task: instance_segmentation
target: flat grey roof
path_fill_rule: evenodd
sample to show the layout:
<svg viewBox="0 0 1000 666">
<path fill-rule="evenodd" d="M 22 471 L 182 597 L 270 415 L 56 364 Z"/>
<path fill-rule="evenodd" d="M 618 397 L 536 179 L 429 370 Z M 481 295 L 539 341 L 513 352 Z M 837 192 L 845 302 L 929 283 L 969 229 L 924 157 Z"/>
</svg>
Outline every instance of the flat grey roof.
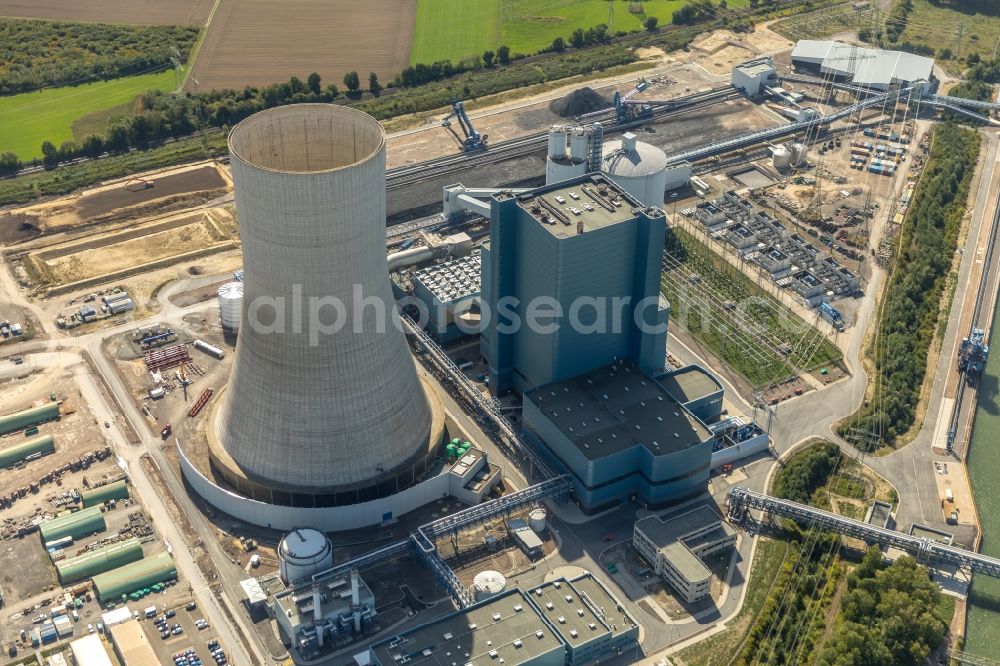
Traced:
<svg viewBox="0 0 1000 666">
<path fill-rule="evenodd" d="M 712 438 L 710 431 L 660 385 L 627 361 L 620 361 L 573 378 L 533 389 L 525 394 L 588 459 L 595 460 L 639 445 L 644 446 L 656 456 L 679 452 Z"/>
<path fill-rule="evenodd" d="M 649 516 L 636 522 L 635 527 L 660 550 L 673 567 L 679 571 L 683 577 L 689 581 L 703 580 L 711 575 L 710 571 L 682 540 L 686 536 L 699 529 L 714 523 L 719 523 L 723 531 L 719 538 L 733 532 L 721 519 L 719 515 L 707 506 L 702 505 L 695 509 L 679 516 L 663 520 L 657 516 Z M 695 546 L 705 540 L 696 540 Z"/>
<path fill-rule="evenodd" d="M 887 85 L 895 79 L 907 82 L 931 79 L 934 59 L 900 51 L 892 51 L 860 47 L 829 40 L 800 40 L 793 49 L 792 56 L 793 60 L 820 61 L 823 68 L 841 76 L 851 76 L 853 84 L 878 84 Z"/>
<path fill-rule="evenodd" d="M 610 630 L 585 602 L 575 588 L 563 580 L 546 583 L 527 592 L 553 626 L 557 627 L 561 636 L 571 646 L 579 645 L 610 631 Z M 573 630 L 578 635 L 572 636 Z"/>
<path fill-rule="evenodd" d="M 560 239 L 579 235 L 581 222 L 583 233 L 630 221 L 635 218 L 634 210 L 644 208 L 641 203 L 634 199 L 614 182 L 600 174 L 589 174 L 583 177 L 540 188 L 518 196 L 518 206 L 552 234 Z M 571 208 L 579 209 L 580 214 L 572 213 Z M 593 210 L 586 210 L 584 204 L 588 204 Z M 564 198 L 564 203 L 560 203 L 556 197 Z"/>
<path fill-rule="evenodd" d="M 408 656 L 410 666 L 447 666 L 471 664 L 475 666 L 496 666 L 502 658 L 505 666 L 514 666 L 530 661 L 547 652 L 561 647 L 562 643 L 520 591 L 516 590 L 398 635 L 406 640 L 391 648 L 396 636 L 372 645 L 371 649 L 381 666 L 398 666 L 395 655 Z M 496 651 L 497 658 L 490 657 L 490 651 Z M 536 634 L 537 630 L 543 632 L 540 639 Z M 499 613 L 499 620 L 492 619 Z"/>
<path fill-rule="evenodd" d="M 687 366 L 658 379 L 665 390 L 679 402 L 686 404 L 722 390 L 721 384 L 708 372 L 699 366 Z"/>
<path fill-rule="evenodd" d="M 579 593 L 584 594 L 604 615 L 605 623 L 611 627 L 613 634 L 617 635 L 638 625 L 635 621 L 625 610 L 621 608 L 619 603 L 600 582 L 588 573 L 570 582 Z"/>
</svg>

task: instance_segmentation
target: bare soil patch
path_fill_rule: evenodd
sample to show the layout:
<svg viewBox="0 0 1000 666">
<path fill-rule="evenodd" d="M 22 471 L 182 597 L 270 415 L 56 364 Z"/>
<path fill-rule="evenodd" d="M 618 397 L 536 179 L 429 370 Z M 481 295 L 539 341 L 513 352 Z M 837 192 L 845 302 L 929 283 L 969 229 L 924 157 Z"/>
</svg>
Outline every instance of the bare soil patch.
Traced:
<svg viewBox="0 0 1000 666">
<path fill-rule="evenodd" d="M 384 81 L 408 66 L 416 7 L 416 0 L 388 0 L 378 3 L 359 3 L 346 0 L 287 0 L 277 3 L 272 0 L 223 0 L 213 19 L 187 85 L 188 89 L 202 91 L 214 88 L 242 88 L 248 85 L 258 86 L 288 80 L 292 75 L 304 79 L 312 72 L 319 72 L 325 84 L 334 83 L 341 87 L 344 74 L 356 70 L 367 84 L 367 72 L 375 71 Z"/>
<path fill-rule="evenodd" d="M 145 25 L 202 25 L 206 22 L 214 0 L 4 0 L 0 0 L 0 16 L 57 20 Z"/>
</svg>

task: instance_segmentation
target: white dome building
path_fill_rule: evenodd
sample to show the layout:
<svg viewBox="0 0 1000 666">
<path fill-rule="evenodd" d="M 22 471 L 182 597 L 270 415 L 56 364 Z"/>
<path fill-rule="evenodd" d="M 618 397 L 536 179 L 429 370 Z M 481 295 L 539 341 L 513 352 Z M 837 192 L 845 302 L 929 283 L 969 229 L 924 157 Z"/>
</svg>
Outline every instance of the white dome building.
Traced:
<svg viewBox="0 0 1000 666">
<path fill-rule="evenodd" d="M 638 141 L 634 133 L 624 133 L 621 140 L 609 141 L 604 144 L 601 170 L 620 186 L 647 206 L 662 207 L 667 183 L 667 157 L 661 149 L 650 144 Z"/>
<path fill-rule="evenodd" d="M 321 571 L 331 568 L 334 563 L 332 544 L 328 538 L 322 532 L 312 529 L 296 529 L 284 536 L 278 546 L 279 569 L 280 577 L 287 583 L 308 578 Z"/>
</svg>

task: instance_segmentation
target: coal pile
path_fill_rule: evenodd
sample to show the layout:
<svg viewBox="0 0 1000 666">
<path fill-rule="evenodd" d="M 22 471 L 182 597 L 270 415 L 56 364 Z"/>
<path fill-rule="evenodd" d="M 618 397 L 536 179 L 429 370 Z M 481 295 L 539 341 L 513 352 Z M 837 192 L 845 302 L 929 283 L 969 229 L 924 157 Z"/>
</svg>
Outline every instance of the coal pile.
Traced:
<svg viewBox="0 0 1000 666">
<path fill-rule="evenodd" d="M 607 109 L 611 103 L 591 88 L 583 87 L 560 99 L 555 100 L 549 104 L 550 111 L 563 118 L 569 118 L 596 111 Z"/>
</svg>

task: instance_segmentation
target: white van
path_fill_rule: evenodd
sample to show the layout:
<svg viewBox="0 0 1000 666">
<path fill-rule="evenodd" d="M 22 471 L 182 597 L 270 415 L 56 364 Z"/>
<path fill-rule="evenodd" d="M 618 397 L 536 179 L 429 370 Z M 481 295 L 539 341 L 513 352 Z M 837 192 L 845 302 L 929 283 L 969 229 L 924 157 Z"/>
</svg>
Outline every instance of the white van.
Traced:
<svg viewBox="0 0 1000 666">
<path fill-rule="evenodd" d="M 954 499 L 952 491 L 949 487 L 945 491 L 945 496 L 946 500 L 950 503 L 954 503 Z"/>
<path fill-rule="evenodd" d="M 157 606 L 151 606 L 144 609 L 144 614 L 147 619 L 150 619 L 156 616 L 157 612 Z"/>
</svg>

